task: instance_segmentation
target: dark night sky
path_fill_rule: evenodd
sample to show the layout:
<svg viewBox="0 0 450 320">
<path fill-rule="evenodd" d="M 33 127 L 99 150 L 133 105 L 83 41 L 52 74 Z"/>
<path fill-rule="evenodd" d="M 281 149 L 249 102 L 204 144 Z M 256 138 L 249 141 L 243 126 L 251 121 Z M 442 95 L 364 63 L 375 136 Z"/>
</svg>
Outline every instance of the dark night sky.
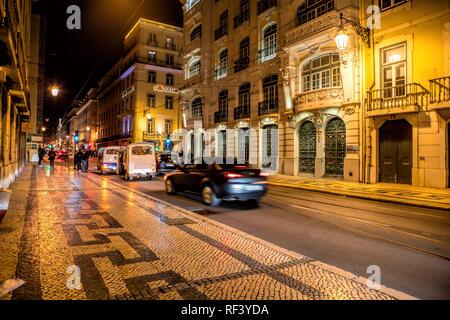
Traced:
<svg viewBox="0 0 450 320">
<path fill-rule="evenodd" d="M 52 97 L 49 90 L 46 90 L 45 105 L 45 117 L 50 119 L 49 128 L 56 127 L 59 118 L 63 116 L 89 76 L 93 73 L 92 78 L 78 98 L 83 98 L 85 93 L 97 84 L 99 80 L 116 61 L 121 55 L 123 39 L 127 32 L 136 22 L 138 18 L 142 17 L 182 27 L 182 12 L 181 3 L 177 0 L 145 0 L 137 14 L 133 16 L 128 24 L 125 24 L 139 6 L 143 0 L 40 0 L 36 12 L 47 18 L 47 34 L 46 83 L 47 89 L 54 84 L 61 88 L 61 94 L 56 98 Z M 66 12 L 68 5 L 78 5 L 81 9 L 81 30 L 69 30 L 66 26 L 66 21 L 69 16 Z"/>
</svg>

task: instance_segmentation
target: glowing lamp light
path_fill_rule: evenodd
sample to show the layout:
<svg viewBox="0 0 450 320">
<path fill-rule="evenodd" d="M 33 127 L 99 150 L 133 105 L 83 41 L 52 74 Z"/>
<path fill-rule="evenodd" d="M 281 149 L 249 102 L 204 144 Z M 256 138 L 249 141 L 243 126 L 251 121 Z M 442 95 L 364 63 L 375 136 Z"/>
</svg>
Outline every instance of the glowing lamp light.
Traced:
<svg viewBox="0 0 450 320">
<path fill-rule="evenodd" d="M 349 37 L 345 32 L 343 29 L 340 29 L 336 35 L 335 38 L 336 45 L 339 50 L 343 50 L 346 49 L 348 42 Z"/>
<path fill-rule="evenodd" d="M 53 87 L 51 90 L 53 96 L 56 97 L 58 96 L 59 90 L 57 87 Z"/>
<path fill-rule="evenodd" d="M 152 117 L 152 116 L 149 112 L 146 116 L 146 117 L 149 121 Z"/>
<path fill-rule="evenodd" d="M 43 127 L 40 129 L 44 132 L 47 130 L 45 129 L 47 128 Z"/>
<path fill-rule="evenodd" d="M 85 130 L 90 131 L 91 130 L 90 127 L 86 127 L 88 128 Z"/>
<path fill-rule="evenodd" d="M 401 55 L 397 54 L 393 54 L 389 56 L 389 60 L 391 64 L 392 63 L 397 62 L 401 60 Z"/>
</svg>

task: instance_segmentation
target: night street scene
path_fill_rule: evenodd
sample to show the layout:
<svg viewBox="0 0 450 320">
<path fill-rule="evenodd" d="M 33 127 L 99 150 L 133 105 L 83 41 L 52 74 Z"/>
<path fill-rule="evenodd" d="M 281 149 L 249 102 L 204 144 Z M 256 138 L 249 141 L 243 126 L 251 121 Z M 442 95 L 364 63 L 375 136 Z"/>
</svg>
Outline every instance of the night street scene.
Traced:
<svg viewBox="0 0 450 320">
<path fill-rule="evenodd" d="M 383 304 L 450 299 L 450 1 L 443 0 L 0 0 L 0 309 L 17 301 L 115 301 L 143 300 L 154 308 L 164 305 L 170 319 L 236 318 L 245 319 L 288 319 L 277 313 L 285 305 L 297 310 L 307 300 L 365 300 L 395 300 Z"/>
</svg>

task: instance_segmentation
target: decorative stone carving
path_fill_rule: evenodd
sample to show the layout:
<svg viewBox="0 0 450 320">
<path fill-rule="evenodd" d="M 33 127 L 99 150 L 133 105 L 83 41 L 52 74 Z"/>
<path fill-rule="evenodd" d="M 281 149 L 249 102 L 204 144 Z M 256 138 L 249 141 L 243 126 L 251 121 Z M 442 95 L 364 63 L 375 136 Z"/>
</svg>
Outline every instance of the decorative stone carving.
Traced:
<svg viewBox="0 0 450 320">
<path fill-rule="evenodd" d="M 343 100 L 344 98 L 343 89 L 339 88 L 332 88 L 330 89 L 322 89 L 304 93 L 297 95 L 294 99 L 294 105 L 298 105 L 315 102 L 331 100 Z"/>
<path fill-rule="evenodd" d="M 250 123 L 247 121 L 240 121 L 236 124 L 236 128 L 248 128 L 250 127 Z"/>
<path fill-rule="evenodd" d="M 288 32 L 286 35 L 286 45 L 290 44 L 297 41 L 307 37 L 315 33 L 331 27 L 338 26 L 340 22 L 339 13 L 334 11 L 321 17 L 313 20 L 307 23 L 301 25 Z"/>
<path fill-rule="evenodd" d="M 354 114 L 356 111 L 358 107 L 359 109 L 360 103 L 356 102 L 355 103 L 345 104 L 341 106 L 342 110 L 344 110 L 345 114 L 350 115 Z"/>
<path fill-rule="evenodd" d="M 265 117 L 267 118 L 263 118 L 260 122 L 261 129 L 262 127 L 263 129 L 263 127 L 268 125 L 277 124 L 278 122 L 276 117 Z"/>
</svg>

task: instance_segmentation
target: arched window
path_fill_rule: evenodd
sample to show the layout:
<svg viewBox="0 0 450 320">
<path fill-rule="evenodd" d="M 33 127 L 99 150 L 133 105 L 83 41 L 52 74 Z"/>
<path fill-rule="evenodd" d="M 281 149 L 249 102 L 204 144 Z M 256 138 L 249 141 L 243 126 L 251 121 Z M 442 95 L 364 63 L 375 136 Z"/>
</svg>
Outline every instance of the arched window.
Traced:
<svg viewBox="0 0 450 320">
<path fill-rule="evenodd" d="M 216 81 L 217 80 L 227 76 L 227 72 L 228 54 L 228 50 L 225 48 L 219 52 L 217 67 L 215 74 Z"/>
<path fill-rule="evenodd" d="M 196 58 L 198 59 L 194 59 L 189 65 L 189 69 L 188 78 L 190 78 L 200 73 L 201 69 L 201 62 L 200 58 Z"/>
<path fill-rule="evenodd" d="M 196 4 L 200 2 L 202 0 L 187 0 L 186 5 L 186 11 L 188 11 L 193 8 Z"/>
<path fill-rule="evenodd" d="M 276 57 L 277 49 L 277 25 L 274 23 L 265 28 L 263 31 L 263 37 L 261 49 L 260 54 L 260 62 L 263 62 L 271 59 L 275 57 Z"/>
<path fill-rule="evenodd" d="M 341 85 L 340 63 L 339 58 L 339 54 L 326 54 L 313 59 L 305 64 L 302 68 L 302 91 L 305 92 L 318 89 L 330 87 L 340 87 Z"/>
<path fill-rule="evenodd" d="M 197 38 L 201 38 L 202 36 L 202 26 L 200 23 L 199 25 L 193 28 L 190 34 L 190 41 L 192 41 L 196 39 Z"/>
<path fill-rule="evenodd" d="M 191 117 L 201 117 L 202 115 L 202 103 L 201 98 L 197 98 L 193 100 L 191 106 Z"/>
<path fill-rule="evenodd" d="M 306 0 L 298 7 L 297 12 L 296 25 L 298 26 L 312 20 L 333 10 L 334 10 L 334 0 L 326 0 L 312 1 Z"/>
</svg>

